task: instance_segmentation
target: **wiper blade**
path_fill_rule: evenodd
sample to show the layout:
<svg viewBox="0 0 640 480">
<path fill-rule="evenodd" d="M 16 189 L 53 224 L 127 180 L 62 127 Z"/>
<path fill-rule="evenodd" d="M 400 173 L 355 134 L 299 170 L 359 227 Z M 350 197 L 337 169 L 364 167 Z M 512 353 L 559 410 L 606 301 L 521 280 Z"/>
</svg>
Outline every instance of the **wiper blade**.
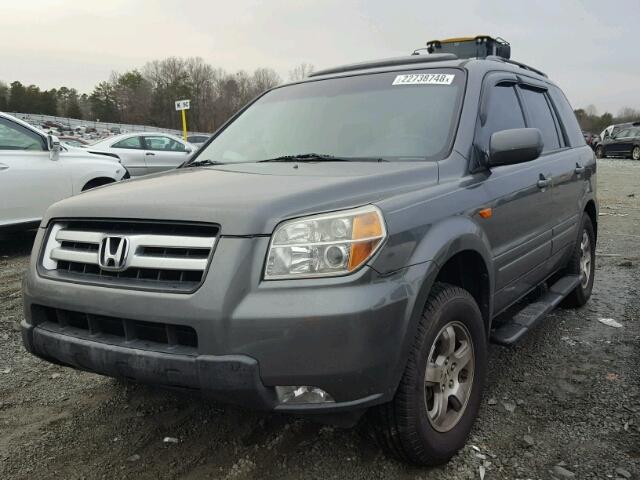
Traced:
<svg viewBox="0 0 640 480">
<path fill-rule="evenodd" d="M 269 159 L 261 160 L 257 163 L 270 162 L 308 162 L 327 161 L 331 162 L 336 161 L 363 161 L 378 162 L 387 161 L 381 158 L 365 157 L 340 157 L 327 154 L 309 153 L 304 154 L 286 155 Z"/>
<path fill-rule="evenodd" d="M 214 161 L 206 159 L 207 160 L 199 160 L 185 164 L 183 168 L 193 167 L 212 166 L 225 165 L 225 163 L 223 162 Z"/>
<path fill-rule="evenodd" d="M 277 157 L 270 159 L 260 160 L 259 163 L 266 162 L 287 162 L 310 161 L 347 161 L 347 159 L 325 154 L 309 153 L 304 154 L 288 155 Z"/>
</svg>

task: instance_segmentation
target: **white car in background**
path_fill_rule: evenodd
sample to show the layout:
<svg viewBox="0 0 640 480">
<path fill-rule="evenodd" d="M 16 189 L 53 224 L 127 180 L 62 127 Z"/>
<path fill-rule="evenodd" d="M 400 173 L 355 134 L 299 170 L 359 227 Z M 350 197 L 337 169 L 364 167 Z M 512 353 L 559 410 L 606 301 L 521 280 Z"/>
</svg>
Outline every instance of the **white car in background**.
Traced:
<svg viewBox="0 0 640 480">
<path fill-rule="evenodd" d="M 163 133 L 130 133 L 113 136 L 97 142 L 86 149 L 91 153 L 117 157 L 130 173 L 134 177 L 176 168 L 188 159 L 191 153 L 196 152 L 196 147 L 176 136 Z"/>
<path fill-rule="evenodd" d="M 118 181 L 128 177 L 128 172 L 116 159 L 100 158 L 87 153 L 82 149 L 62 146 L 57 137 L 49 135 L 14 117 L 0 112 L 0 229 L 35 227 L 49 206 L 58 201 L 94 187 Z"/>
</svg>

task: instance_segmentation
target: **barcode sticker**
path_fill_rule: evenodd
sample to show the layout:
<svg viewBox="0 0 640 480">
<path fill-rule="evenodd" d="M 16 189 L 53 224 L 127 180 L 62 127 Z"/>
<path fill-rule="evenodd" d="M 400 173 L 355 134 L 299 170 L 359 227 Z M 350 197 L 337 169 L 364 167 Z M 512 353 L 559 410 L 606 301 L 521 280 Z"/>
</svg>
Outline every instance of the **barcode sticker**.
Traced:
<svg viewBox="0 0 640 480">
<path fill-rule="evenodd" d="M 455 74 L 441 74 L 409 74 L 397 75 L 392 85 L 450 85 L 453 81 L 455 77 Z"/>
</svg>

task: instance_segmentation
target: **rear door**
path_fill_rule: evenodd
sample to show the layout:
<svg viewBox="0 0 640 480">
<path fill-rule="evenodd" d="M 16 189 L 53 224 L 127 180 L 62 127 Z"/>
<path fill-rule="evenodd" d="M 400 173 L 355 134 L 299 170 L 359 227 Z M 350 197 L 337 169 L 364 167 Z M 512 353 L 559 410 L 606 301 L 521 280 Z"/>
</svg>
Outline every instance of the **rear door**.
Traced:
<svg viewBox="0 0 640 480">
<path fill-rule="evenodd" d="M 607 153 L 616 156 L 624 156 L 629 153 L 632 139 L 631 136 L 631 129 L 625 128 L 614 133 L 613 135 L 611 144 L 607 147 Z"/>
<path fill-rule="evenodd" d="M 625 153 L 629 158 L 633 159 L 633 150 L 636 146 L 640 144 L 640 127 L 632 127 L 629 131 L 629 143 L 625 147 Z"/>
<path fill-rule="evenodd" d="M 552 233 L 552 254 L 547 266 L 547 274 L 552 273 L 562 262 L 565 253 L 575 242 L 579 222 L 581 217 L 582 197 L 585 191 L 585 180 L 589 174 L 587 171 L 593 159 L 593 152 L 585 143 L 582 134 L 575 132 L 576 126 L 570 123 L 573 113 L 564 111 L 571 108 L 567 105 L 563 106 L 564 123 L 560 122 L 559 109 L 555 109 L 551 94 L 556 98 L 556 104 L 560 104 L 564 96 L 561 91 L 553 92 L 554 86 L 531 79 L 524 79 L 519 87 L 522 97 L 528 126 L 538 128 L 542 133 L 545 146 L 540 161 L 544 162 L 549 173 L 548 180 L 551 184 L 551 202 L 547 211 Z M 572 149 L 572 142 L 578 147 Z"/>
<path fill-rule="evenodd" d="M 145 156 L 147 168 L 150 173 L 176 168 L 186 160 L 191 152 L 185 144 L 171 137 L 164 135 L 145 135 L 143 139 L 145 147 Z"/>
<path fill-rule="evenodd" d="M 6 118 L 0 118 L 0 226 L 21 223 L 31 222 L 39 220 L 50 205 L 72 194 L 71 178 L 60 161 L 52 160 L 46 145 L 46 137 Z"/>
<path fill-rule="evenodd" d="M 550 185 L 544 184 L 544 179 L 551 174 L 549 167 L 543 158 L 526 163 L 493 167 L 483 185 L 492 201 L 491 205 L 493 213 L 490 218 L 482 219 L 482 223 L 490 243 L 496 269 L 494 306 L 497 313 L 516 301 L 537 285 L 544 277 L 546 265 L 551 253 L 551 227 L 548 211 L 552 202 Z M 512 75 L 493 74 L 487 78 L 483 87 L 481 113 L 475 139 L 476 151 L 488 152 L 491 135 L 498 131 L 525 127 L 526 123 L 516 85 L 517 79 Z"/>
<path fill-rule="evenodd" d="M 132 177 L 144 175 L 149 173 L 145 160 L 144 149 L 144 145 L 141 136 L 135 135 L 117 141 L 110 146 L 118 156 L 123 164 L 127 169 Z"/>
</svg>

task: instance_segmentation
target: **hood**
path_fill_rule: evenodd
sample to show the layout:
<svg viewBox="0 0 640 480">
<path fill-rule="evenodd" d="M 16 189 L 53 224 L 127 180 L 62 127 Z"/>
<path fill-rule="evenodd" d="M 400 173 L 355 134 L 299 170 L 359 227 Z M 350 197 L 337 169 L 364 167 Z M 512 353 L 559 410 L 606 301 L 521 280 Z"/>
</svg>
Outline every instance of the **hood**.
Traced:
<svg viewBox="0 0 640 480">
<path fill-rule="evenodd" d="M 321 162 L 317 163 L 259 163 L 180 169 L 130 180 L 98 188 L 54 204 L 46 213 L 43 225 L 53 218 L 74 217 L 194 221 L 220 224 L 222 235 L 241 236 L 271 234 L 275 226 L 283 220 L 308 214 L 319 213 L 364 205 L 435 183 L 438 177 L 437 163 L 392 162 L 386 163 L 352 162 Z"/>
</svg>

